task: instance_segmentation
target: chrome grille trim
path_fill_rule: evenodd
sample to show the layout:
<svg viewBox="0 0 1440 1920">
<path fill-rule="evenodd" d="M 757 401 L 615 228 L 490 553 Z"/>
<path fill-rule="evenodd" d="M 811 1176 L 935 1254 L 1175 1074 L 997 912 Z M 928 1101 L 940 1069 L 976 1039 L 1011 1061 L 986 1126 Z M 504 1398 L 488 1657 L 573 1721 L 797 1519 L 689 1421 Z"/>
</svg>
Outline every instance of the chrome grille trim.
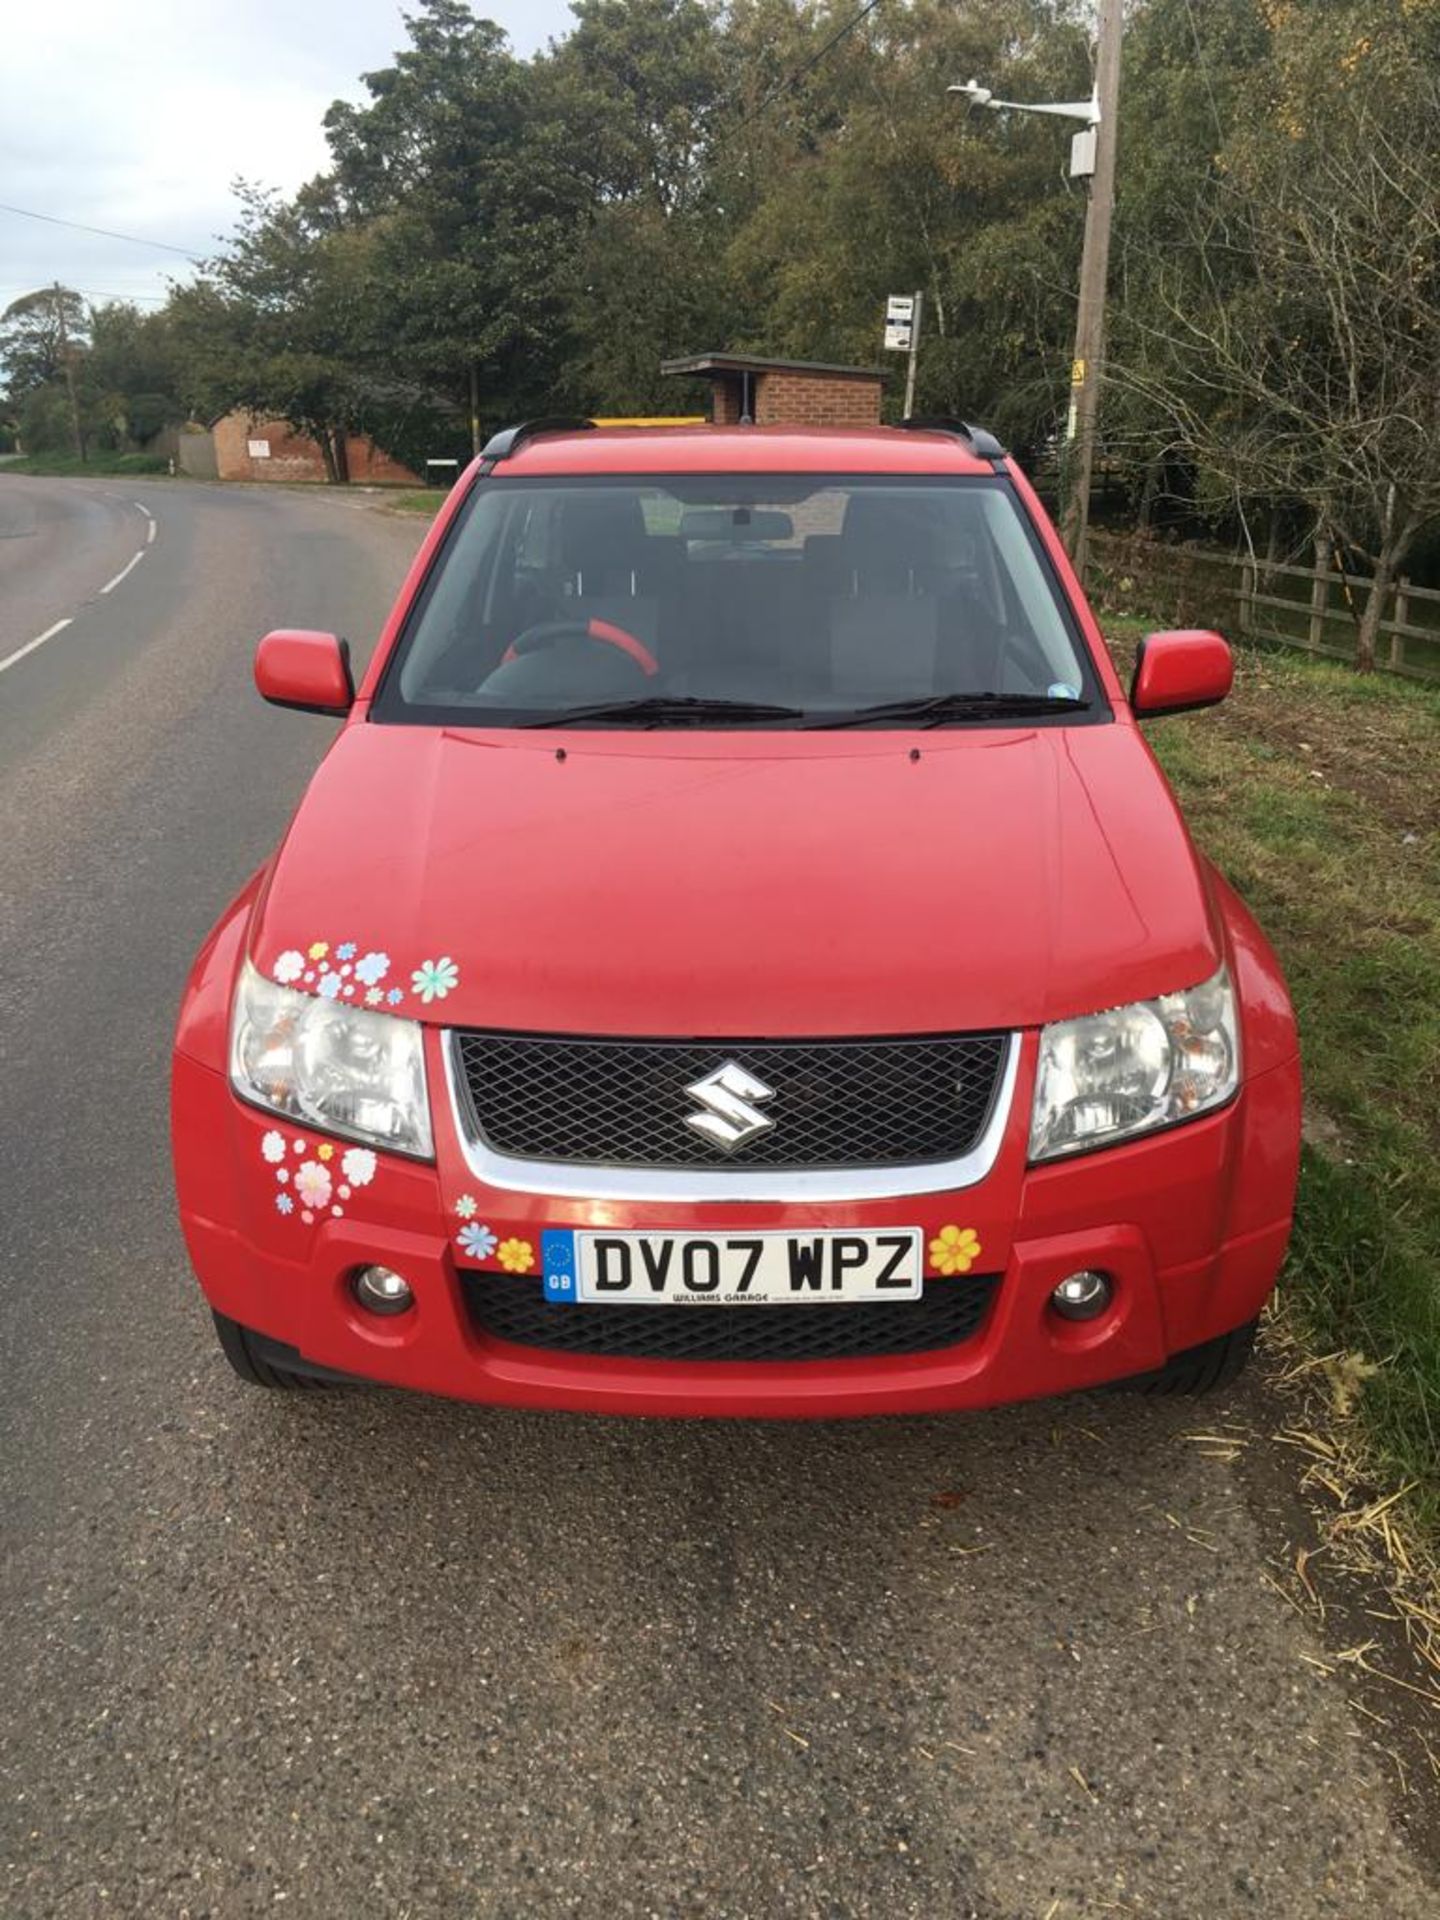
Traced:
<svg viewBox="0 0 1440 1920">
<path fill-rule="evenodd" d="M 499 1190 L 586 1200 L 689 1202 L 844 1202 L 928 1194 L 972 1187 L 988 1176 L 997 1160 L 1011 1113 L 1021 1051 L 1019 1035 L 1009 1033 L 990 1117 L 974 1148 L 956 1159 L 866 1167 L 809 1169 L 657 1168 L 533 1160 L 497 1153 L 480 1137 L 472 1118 L 459 1057 L 459 1033 L 446 1030 L 441 1045 L 452 1118 L 470 1171 L 477 1180 Z"/>
</svg>

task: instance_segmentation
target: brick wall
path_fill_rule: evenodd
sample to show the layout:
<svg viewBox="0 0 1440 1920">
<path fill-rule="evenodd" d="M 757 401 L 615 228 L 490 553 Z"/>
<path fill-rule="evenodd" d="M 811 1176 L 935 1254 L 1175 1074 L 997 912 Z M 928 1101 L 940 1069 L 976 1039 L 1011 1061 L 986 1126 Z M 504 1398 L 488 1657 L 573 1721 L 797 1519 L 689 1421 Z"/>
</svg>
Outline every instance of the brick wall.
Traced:
<svg viewBox="0 0 1440 1920">
<path fill-rule="evenodd" d="M 324 462 L 318 445 L 307 437 L 296 434 L 282 421 L 255 421 L 242 411 L 223 417 L 213 428 L 216 476 L 222 480 L 324 483 Z M 368 439 L 352 436 L 347 443 L 350 477 L 353 482 L 418 484 L 417 476 L 374 446 Z M 268 450 L 266 454 L 250 453 L 251 443 L 262 443 Z"/>
<path fill-rule="evenodd" d="M 775 370 L 758 376 L 756 382 L 756 425 L 793 424 L 812 426 L 865 427 L 880 424 L 881 377 L 863 378 Z"/>
</svg>

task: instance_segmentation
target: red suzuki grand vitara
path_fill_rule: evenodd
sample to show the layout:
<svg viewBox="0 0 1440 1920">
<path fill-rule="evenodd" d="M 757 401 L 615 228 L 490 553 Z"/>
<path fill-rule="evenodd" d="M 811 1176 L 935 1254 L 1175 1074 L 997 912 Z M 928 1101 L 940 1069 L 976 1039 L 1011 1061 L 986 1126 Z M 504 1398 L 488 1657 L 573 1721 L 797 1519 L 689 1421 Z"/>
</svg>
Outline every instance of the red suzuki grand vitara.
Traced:
<svg viewBox="0 0 1440 1920">
<path fill-rule="evenodd" d="M 518 427 L 495 437 L 436 519 L 357 693 L 343 642 L 318 632 L 274 632 L 259 644 L 255 679 L 267 700 L 346 718 L 277 851 L 226 911 L 199 955 L 183 1001 L 173 1067 L 174 1151 L 183 1228 L 227 1358 L 246 1380 L 271 1387 L 355 1377 L 486 1402 L 665 1415 L 833 1416 L 970 1407 L 1117 1381 L 1198 1392 L 1238 1372 L 1286 1247 L 1298 1161 L 1299 1079 L 1295 1025 L 1276 959 L 1245 907 L 1192 844 L 1136 721 L 1219 701 L 1232 679 L 1226 643 L 1204 631 L 1152 634 L 1126 694 L 1054 531 L 1026 480 L 988 433 L 945 422 L 879 430 L 593 429 L 579 422 Z"/>
</svg>

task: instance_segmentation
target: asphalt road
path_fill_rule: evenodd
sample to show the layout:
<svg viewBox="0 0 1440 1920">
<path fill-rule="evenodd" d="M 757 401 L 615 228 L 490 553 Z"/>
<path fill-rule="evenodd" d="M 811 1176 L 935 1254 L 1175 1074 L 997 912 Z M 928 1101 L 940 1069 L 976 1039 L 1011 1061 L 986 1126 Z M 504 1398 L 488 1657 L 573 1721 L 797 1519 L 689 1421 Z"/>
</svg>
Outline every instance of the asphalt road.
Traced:
<svg viewBox="0 0 1440 1920">
<path fill-rule="evenodd" d="M 825 1426 L 647 1425 L 499 1412 L 375 1393 L 269 1397 L 241 1386 L 222 1365 L 173 1220 L 165 1131 L 167 1042 L 187 960 L 220 907 L 273 844 L 331 729 L 260 705 L 247 680 L 252 640 L 273 623 L 337 628 L 367 650 L 422 527 L 362 499 L 159 483 L 47 482 L 0 474 L 0 663 L 63 618 L 73 623 L 0 672 L 1 1462 L 4 1531 L 1 1911 L 7 1916 L 600 1916 L 972 1916 L 995 1919 L 1434 1916 L 1438 1895 L 1395 1823 L 1378 1740 L 1317 1666 L 1309 1628 L 1265 1580 L 1295 1523 L 1269 1406 L 1253 1384 L 1217 1408 L 1094 1398 L 971 1417 Z M 1235 1461 L 1187 1436 L 1223 1422 L 1244 1442 Z"/>
</svg>

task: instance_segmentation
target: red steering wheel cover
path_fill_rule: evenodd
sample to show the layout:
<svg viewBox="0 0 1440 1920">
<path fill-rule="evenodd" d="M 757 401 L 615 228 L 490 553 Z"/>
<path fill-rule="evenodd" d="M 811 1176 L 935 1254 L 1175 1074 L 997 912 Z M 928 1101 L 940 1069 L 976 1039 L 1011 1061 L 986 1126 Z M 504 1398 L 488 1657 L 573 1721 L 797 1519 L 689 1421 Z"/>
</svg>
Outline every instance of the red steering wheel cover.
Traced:
<svg viewBox="0 0 1440 1920">
<path fill-rule="evenodd" d="M 593 617 L 588 623 L 588 632 L 592 637 L 617 647 L 624 652 L 638 664 L 647 677 L 654 677 L 659 671 L 658 663 L 647 647 L 633 635 L 613 623 Z"/>
<path fill-rule="evenodd" d="M 619 648 L 635 661 L 647 677 L 653 677 L 659 673 L 658 663 L 652 653 L 638 638 L 613 623 L 593 617 L 587 624 L 587 631 L 591 637 Z M 508 663 L 517 657 L 513 642 L 502 655 L 501 665 Z"/>
</svg>

